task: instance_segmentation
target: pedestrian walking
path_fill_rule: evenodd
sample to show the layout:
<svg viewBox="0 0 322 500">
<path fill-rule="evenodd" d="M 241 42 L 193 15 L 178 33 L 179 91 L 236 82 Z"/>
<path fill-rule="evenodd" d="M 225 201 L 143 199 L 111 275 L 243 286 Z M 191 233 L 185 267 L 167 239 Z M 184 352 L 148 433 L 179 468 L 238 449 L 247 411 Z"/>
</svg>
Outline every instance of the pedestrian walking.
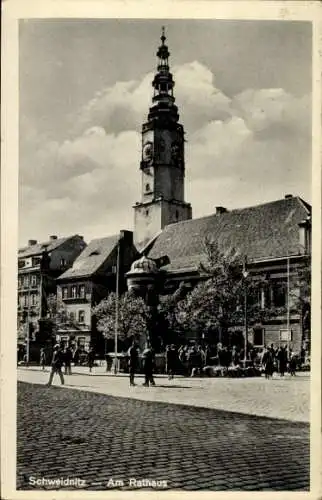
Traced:
<svg viewBox="0 0 322 500">
<path fill-rule="evenodd" d="M 168 345 L 166 349 L 166 365 L 168 377 L 169 380 L 172 380 L 174 377 L 175 370 L 177 358 L 177 353 L 174 345 L 172 344 L 173 345 Z"/>
<path fill-rule="evenodd" d="M 266 349 L 264 352 L 263 356 L 262 361 L 264 367 L 265 373 L 265 378 L 267 379 L 272 378 L 274 367 L 274 362 L 272 353 L 271 349 Z"/>
<path fill-rule="evenodd" d="M 91 346 L 88 353 L 88 362 L 89 370 L 90 374 L 92 372 L 92 368 L 94 365 L 95 355 L 94 350 Z"/>
<path fill-rule="evenodd" d="M 294 352 L 290 351 L 289 360 L 289 371 L 291 376 L 295 376 L 296 374 L 297 360 L 296 356 Z"/>
<path fill-rule="evenodd" d="M 64 379 L 62 371 L 63 361 L 63 353 L 61 348 L 57 343 L 54 347 L 53 356 L 51 366 L 51 370 L 49 380 L 47 386 L 51 386 L 55 372 L 59 375 L 61 382 L 62 385 L 64 385 Z"/>
<path fill-rule="evenodd" d="M 136 343 L 134 339 L 132 343 L 132 344 L 128 351 L 129 361 L 128 360 L 130 379 L 130 385 L 133 386 L 135 385 L 134 380 L 135 374 L 138 364 L 138 356 L 139 358 L 138 348 Z"/>
<path fill-rule="evenodd" d="M 72 374 L 71 367 L 71 363 L 73 358 L 73 354 L 72 351 L 69 346 L 67 346 L 64 352 L 64 359 L 65 371 L 65 375 L 70 375 Z"/>
<path fill-rule="evenodd" d="M 45 370 L 46 362 L 46 357 L 44 349 L 45 348 L 41 348 L 40 351 L 40 366 L 41 366 L 43 371 Z"/>
<path fill-rule="evenodd" d="M 155 384 L 153 376 L 153 371 L 155 363 L 155 356 L 154 351 L 150 344 L 148 342 L 143 352 L 143 359 L 144 367 L 145 381 L 143 385 L 145 386 L 149 386 L 150 385 L 155 386 Z"/>
</svg>

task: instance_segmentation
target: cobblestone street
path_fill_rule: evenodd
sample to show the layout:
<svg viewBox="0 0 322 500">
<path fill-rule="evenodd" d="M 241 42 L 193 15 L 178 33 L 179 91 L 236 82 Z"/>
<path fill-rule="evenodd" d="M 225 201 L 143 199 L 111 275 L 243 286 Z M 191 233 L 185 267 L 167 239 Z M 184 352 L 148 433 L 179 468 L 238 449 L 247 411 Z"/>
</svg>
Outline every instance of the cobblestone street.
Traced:
<svg viewBox="0 0 322 500">
<path fill-rule="evenodd" d="M 146 486 L 145 480 L 156 481 L 152 487 L 160 489 L 211 490 L 309 490 L 309 427 L 307 423 L 273 419 L 200 407 L 134 399 L 65 388 L 23 383 L 18 382 L 18 440 L 17 489 L 34 489 L 35 480 L 62 478 L 78 478 L 85 482 L 80 487 L 92 490 L 103 490 L 108 488 L 129 489 Z M 43 485 L 36 488 L 56 488 L 57 486 Z M 185 385 L 190 385 L 190 380 L 184 380 Z"/>
</svg>

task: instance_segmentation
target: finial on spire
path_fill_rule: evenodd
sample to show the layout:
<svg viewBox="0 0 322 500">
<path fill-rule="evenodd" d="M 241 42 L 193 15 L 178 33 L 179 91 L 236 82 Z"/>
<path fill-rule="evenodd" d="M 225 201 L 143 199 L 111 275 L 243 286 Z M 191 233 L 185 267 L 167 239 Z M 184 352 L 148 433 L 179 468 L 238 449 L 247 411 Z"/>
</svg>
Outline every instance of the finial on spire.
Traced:
<svg viewBox="0 0 322 500">
<path fill-rule="evenodd" d="M 163 46 L 166 39 L 165 32 L 165 28 L 166 27 L 162 26 L 161 33 L 161 38 L 160 36 L 162 43 Z"/>
</svg>

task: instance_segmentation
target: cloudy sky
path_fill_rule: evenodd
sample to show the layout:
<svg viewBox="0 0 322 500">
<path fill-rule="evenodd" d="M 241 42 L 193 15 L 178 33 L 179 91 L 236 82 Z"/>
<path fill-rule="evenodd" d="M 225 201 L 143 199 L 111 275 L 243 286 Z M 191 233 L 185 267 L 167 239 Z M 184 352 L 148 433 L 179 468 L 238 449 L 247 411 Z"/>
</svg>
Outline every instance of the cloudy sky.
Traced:
<svg viewBox="0 0 322 500">
<path fill-rule="evenodd" d="M 219 205 L 236 208 L 281 198 L 289 192 L 310 201 L 311 141 L 311 23 L 282 21 L 172 20 L 58 20 L 28 20 L 20 22 L 20 189 L 19 243 L 24 245 L 29 238 L 44 240 L 50 235 L 83 234 L 86 240 L 115 233 L 122 229 L 133 229 L 133 204 L 140 199 L 140 132 L 151 102 L 151 83 L 156 65 L 155 53 L 158 46 L 161 26 L 165 24 L 172 71 L 176 80 L 175 94 L 181 120 L 186 132 L 186 200 L 192 203 L 194 218 L 209 214 Z"/>
</svg>

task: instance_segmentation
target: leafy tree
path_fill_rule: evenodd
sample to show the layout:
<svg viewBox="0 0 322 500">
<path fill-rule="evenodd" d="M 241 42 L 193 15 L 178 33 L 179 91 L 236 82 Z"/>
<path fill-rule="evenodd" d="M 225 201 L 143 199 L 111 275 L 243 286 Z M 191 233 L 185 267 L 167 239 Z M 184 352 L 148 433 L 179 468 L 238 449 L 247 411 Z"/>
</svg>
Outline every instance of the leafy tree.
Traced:
<svg viewBox="0 0 322 500">
<path fill-rule="evenodd" d="M 119 297 L 118 306 L 118 339 L 124 341 L 132 337 L 138 338 L 147 334 L 148 330 L 147 326 L 149 318 L 149 309 L 142 298 L 136 296 L 129 292 L 126 292 Z M 102 332 L 106 339 L 113 339 L 115 332 L 116 306 L 116 294 L 112 291 L 107 298 L 103 300 L 96 306 L 92 309 L 92 313 L 95 317 L 97 322 L 97 329 Z"/>
<path fill-rule="evenodd" d="M 176 318 L 186 332 L 190 332 L 200 338 L 204 334 L 212 340 L 227 342 L 229 327 L 233 325 L 243 325 L 245 312 L 245 297 L 247 297 L 247 317 L 249 323 L 262 322 L 267 311 L 262 310 L 258 299 L 260 290 L 263 285 L 263 280 L 254 278 L 248 273 L 244 273 L 242 256 L 232 248 L 223 253 L 216 242 L 206 239 L 204 244 L 206 260 L 200 264 L 199 269 L 200 274 L 203 279 L 184 299 L 178 302 L 175 312 Z"/>
</svg>

